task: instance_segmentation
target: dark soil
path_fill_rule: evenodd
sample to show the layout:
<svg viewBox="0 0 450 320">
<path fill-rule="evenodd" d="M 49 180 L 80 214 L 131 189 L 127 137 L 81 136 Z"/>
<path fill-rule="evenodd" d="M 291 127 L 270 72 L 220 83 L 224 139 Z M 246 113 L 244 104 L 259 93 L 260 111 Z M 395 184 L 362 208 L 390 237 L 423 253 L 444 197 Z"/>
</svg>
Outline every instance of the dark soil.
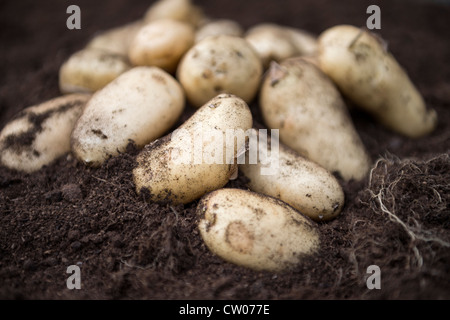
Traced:
<svg viewBox="0 0 450 320">
<path fill-rule="evenodd" d="M 301 263 L 295 270 L 285 273 L 254 272 L 225 262 L 208 251 L 196 229 L 195 202 L 184 206 L 163 205 L 146 202 L 135 193 L 131 175 L 137 150 L 131 144 L 126 153 L 111 159 L 98 169 L 87 168 L 69 154 L 32 175 L 0 168 L 0 299 L 340 299 L 450 299 L 450 161 L 449 157 L 450 145 L 450 6 L 434 2 L 395 1 L 255 0 L 196 1 L 211 17 L 235 19 L 245 27 L 262 22 L 275 22 L 302 28 L 317 34 L 330 26 L 346 23 L 364 27 L 367 18 L 366 9 L 370 4 L 379 4 L 382 14 L 382 28 L 379 32 L 388 42 L 389 49 L 408 72 L 429 106 L 438 110 L 439 126 L 429 136 L 413 140 L 398 135 L 382 127 L 365 114 L 352 109 L 354 123 L 374 162 L 370 177 L 360 182 L 342 183 L 346 196 L 345 210 L 333 221 L 319 224 L 323 246 L 320 254 Z M 127 23 L 141 17 L 151 1 L 66 1 L 56 0 L 34 1 L 7 1 L 0 1 L 0 128 L 26 107 L 58 96 L 58 70 L 63 61 L 87 42 L 98 31 Z M 66 28 L 66 8 L 71 4 L 79 5 L 82 12 L 82 29 L 71 31 Z M 70 264 L 81 267 L 81 290 L 70 290 L 66 288 L 67 268 Z M 366 285 L 369 265 L 378 265 L 381 271 L 381 289 L 369 290 Z M 256 126 L 263 126 L 256 101 L 251 105 Z M 246 188 L 246 179 L 241 177 L 229 183 L 229 187 Z M 180 123 L 194 111 L 188 107 Z"/>
</svg>

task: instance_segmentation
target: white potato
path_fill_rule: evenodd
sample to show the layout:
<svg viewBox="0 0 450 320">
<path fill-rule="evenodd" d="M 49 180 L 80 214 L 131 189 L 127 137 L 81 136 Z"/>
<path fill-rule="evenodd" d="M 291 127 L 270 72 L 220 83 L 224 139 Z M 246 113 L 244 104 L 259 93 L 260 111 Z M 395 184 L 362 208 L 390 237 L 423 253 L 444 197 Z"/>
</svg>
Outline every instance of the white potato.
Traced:
<svg viewBox="0 0 450 320">
<path fill-rule="evenodd" d="M 309 32 L 301 29 L 289 27 L 285 27 L 287 31 L 290 36 L 292 42 L 297 49 L 298 53 L 297 55 L 304 56 L 309 56 L 317 54 L 318 50 L 318 44 L 317 37 Z"/>
<path fill-rule="evenodd" d="M 278 62 L 284 59 L 297 55 L 297 50 L 290 38 L 285 29 L 280 26 L 273 24 L 265 24 L 259 24 L 249 29 L 244 37 L 253 47 L 261 58 L 264 68 L 268 67 L 271 61 L 276 61 Z"/>
<path fill-rule="evenodd" d="M 198 217 L 198 228 L 205 243 L 212 252 L 228 262 L 245 267 L 260 271 L 267 271 L 280 272 L 289 270 L 296 267 L 305 258 L 318 253 L 320 246 L 320 234 L 316 225 L 310 220 L 282 201 L 268 196 L 245 190 L 224 188 L 214 191 L 203 197 L 198 204 L 196 212 Z"/>
<path fill-rule="evenodd" d="M 339 92 L 330 79 L 314 65 L 300 58 L 292 58 L 284 61 L 280 64 L 273 62 L 264 80 L 260 93 L 260 105 L 263 117 L 268 127 L 272 129 L 279 129 L 280 140 L 289 147 L 308 159 L 317 163 L 329 171 L 338 173 L 346 180 L 354 179 L 361 180 L 367 175 L 371 165 L 371 161 L 362 142 Z"/>
<path fill-rule="evenodd" d="M 406 136 L 414 138 L 421 137 L 433 131 L 437 124 L 437 113 L 433 110 L 427 108 L 423 98 L 406 73 L 393 56 L 384 47 L 379 38 L 369 32 L 350 25 L 339 25 L 326 30 L 319 36 L 319 66 L 337 85 L 344 94 L 358 106 L 372 114 L 381 123 L 391 130 Z"/>
<path fill-rule="evenodd" d="M 238 96 L 248 103 L 254 98 L 258 90 L 262 74 L 262 67 L 260 59 L 254 50 L 247 41 L 239 37 L 224 35 L 210 36 L 197 43 L 185 54 L 180 63 L 177 72 L 177 77 L 184 89 L 188 100 L 194 107 L 199 107 L 220 93 L 230 93 Z"/>
<path fill-rule="evenodd" d="M 125 56 L 120 55 L 99 49 L 89 48 L 85 48 L 71 55 L 68 60 L 63 63 L 59 71 L 59 85 L 61 93 L 72 93 L 81 92 L 92 93 L 102 88 L 123 73 L 132 67 Z"/>
<path fill-rule="evenodd" d="M 179 21 L 191 24 L 192 26 L 197 27 L 205 18 L 204 14 L 202 10 L 199 6 L 193 4 L 191 0 L 159 0 L 150 6 L 145 14 L 144 19 L 146 22 L 150 22 L 161 19 L 170 19 Z"/>
<path fill-rule="evenodd" d="M 101 32 L 97 34 L 90 40 L 86 46 L 88 48 L 94 48 L 125 56 L 129 55 L 128 54 L 130 44 L 135 35 L 140 29 L 143 25 L 144 22 L 141 20 L 137 20 L 122 26 L 120 26 Z"/>
<path fill-rule="evenodd" d="M 4 127 L 0 134 L 0 160 L 1 164 L 11 169 L 27 172 L 34 172 L 51 163 L 59 157 L 70 151 L 70 136 L 75 123 L 82 112 L 84 106 L 90 97 L 90 94 L 71 94 L 55 98 L 37 105 L 28 107 L 21 112 Z"/>
<path fill-rule="evenodd" d="M 277 198 L 287 203 L 305 215 L 316 221 L 325 221 L 333 219 L 342 211 L 345 199 L 343 190 L 336 178 L 327 170 L 319 165 L 301 156 L 282 144 L 275 143 L 261 135 L 255 130 L 252 139 L 249 144 L 251 149 L 257 149 L 258 159 L 252 159 L 251 150 L 245 154 L 245 162 L 239 165 L 239 170 L 251 181 L 247 184 L 251 190 Z"/>
<path fill-rule="evenodd" d="M 244 31 L 241 25 L 237 22 L 233 20 L 225 19 L 216 19 L 218 20 L 213 20 L 206 23 L 200 27 L 196 30 L 195 42 L 198 42 L 209 36 L 226 35 L 239 37 L 243 35 Z"/>
<path fill-rule="evenodd" d="M 237 168 L 236 160 L 237 151 L 245 145 L 245 138 L 243 134 L 252 127 L 252 116 L 249 108 L 243 100 L 235 96 L 227 94 L 221 94 L 211 100 L 199 109 L 183 124 L 171 134 L 146 146 L 137 157 L 137 165 L 133 171 L 133 175 L 137 193 L 142 194 L 150 201 L 180 203 L 188 203 L 199 198 L 207 192 L 223 187 L 230 179 Z M 226 134 L 243 133 L 235 135 L 237 142 L 227 140 Z"/>
<path fill-rule="evenodd" d="M 132 64 L 136 65 L 151 66 L 157 66 L 171 73 L 175 72 L 181 57 L 194 45 L 195 33 L 194 29 L 190 24 L 168 19 L 160 19 L 149 23 L 142 27 L 136 35 L 131 44 L 129 50 L 129 58 Z"/>
<path fill-rule="evenodd" d="M 184 94 L 180 85 L 170 74 L 157 67 L 136 67 L 124 73 L 102 89 L 96 92 L 87 104 L 82 114 L 76 124 L 72 134 L 72 150 L 76 157 L 85 163 L 94 166 L 99 166 L 108 158 L 125 151 L 131 139 L 139 148 L 160 137 L 173 126 L 182 113 L 185 103 Z"/>
<path fill-rule="evenodd" d="M 305 55 L 311 55 L 315 53 L 317 48 L 317 41 L 315 37 L 307 32 L 300 29 L 284 26 L 272 23 L 261 23 L 250 28 L 243 37 L 254 47 L 261 59 L 265 68 L 267 68 L 271 61 L 281 62 L 282 60 L 296 56 Z"/>
</svg>

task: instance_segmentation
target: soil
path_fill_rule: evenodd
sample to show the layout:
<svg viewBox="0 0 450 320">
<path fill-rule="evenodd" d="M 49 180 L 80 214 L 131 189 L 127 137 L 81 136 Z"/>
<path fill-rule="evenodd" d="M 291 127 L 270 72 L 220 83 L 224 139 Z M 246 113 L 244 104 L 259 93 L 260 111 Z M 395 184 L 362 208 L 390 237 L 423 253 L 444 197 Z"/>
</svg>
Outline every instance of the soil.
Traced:
<svg viewBox="0 0 450 320">
<path fill-rule="evenodd" d="M 69 154 L 31 175 L 0 168 L 0 299 L 238 299 L 450 299 L 450 158 L 450 44 L 448 38 L 450 27 L 450 6 L 442 2 L 406 1 L 245 0 L 197 0 L 211 17 L 235 19 L 246 28 L 260 22 L 274 22 L 301 28 L 317 34 L 330 26 L 345 23 L 364 27 L 367 18 L 366 9 L 371 4 L 380 5 L 382 29 L 377 31 L 387 40 L 389 49 L 404 67 L 430 106 L 438 112 L 440 122 L 434 133 L 419 139 L 408 139 L 385 129 L 366 114 L 352 107 L 351 114 L 355 125 L 374 162 L 370 176 L 362 181 L 341 182 L 346 196 L 345 208 L 340 216 L 329 222 L 319 223 L 322 245 L 320 254 L 305 260 L 294 270 L 282 273 L 256 272 L 225 262 L 206 248 L 196 228 L 195 209 L 198 201 L 178 206 L 146 202 L 136 194 L 130 174 L 138 151 L 132 144 L 124 153 L 96 169 L 86 167 Z M 115 1 L 7 0 L 0 2 L 0 75 L 0 129 L 24 108 L 58 96 L 58 70 L 63 61 L 75 51 L 81 49 L 94 33 L 141 18 L 151 1 Z M 66 8 L 71 4 L 79 4 L 82 14 L 82 30 L 66 29 Z M 79 265 L 81 272 L 81 290 L 69 290 L 66 286 L 69 265 Z M 368 289 L 366 282 L 370 265 L 379 266 L 381 273 L 381 289 Z M 256 126 L 263 127 L 257 99 L 251 106 Z M 247 180 L 240 176 L 237 180 L 230 181 L 227 187 L 246 188 Z M 194 111 L 188 106 L 178 125 Z"/>
</svg>

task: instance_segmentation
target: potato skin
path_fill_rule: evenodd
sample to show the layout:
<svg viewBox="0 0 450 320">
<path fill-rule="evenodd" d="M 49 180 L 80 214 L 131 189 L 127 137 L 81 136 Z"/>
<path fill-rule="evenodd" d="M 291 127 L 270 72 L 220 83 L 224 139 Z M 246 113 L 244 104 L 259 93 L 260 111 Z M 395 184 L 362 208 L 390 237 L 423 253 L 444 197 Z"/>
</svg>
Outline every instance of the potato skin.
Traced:
<svg viewBox="0 0 450 320">
<path fill-rule="evenodd" d="M 108 158 L 125 151 L 131 139 L 139 148 L 165 134 L 175 123 L 184 109 L 185 101 L 183 90 L 176 80 L 168 73 L 157 67 L 135 67 L 124 73 L 102 89 L 96 92 L 87 104 L 82 114 L 76 124 L 71 137 L 71 147 L 74 154 L 78 159 L 88 165 L 99 166 Z"/>
<path fill-rule="evenodd" d="M 2 130 L 0 134 L 0 163 L 8 168 L 29 173 L 34 172 L 51 163 L 59 157 L 70 151 L 70 136 L 75 123 L 81 114 L 86 103 L 92 95 L 89 94 L 70 94 L 55 98 L 37 105 L 28 107 L 21 112 L 6 125 Z"/>
<path fill-rule="evenodd" d="M 280 200 L 250 191 L 238 189 L 225 188 L 214 191 L 204 196 L 200 201 L 197 207 L 196 212 L 198 219 L 198 228 L 203 239 L 208 248 L 215 254 L 227 261 L 253 270 L 279 272 L 290 270 L 299 264 L 303 258 L 316 254 L 320 247 L 320 234 L 316 225 L 308 218 L 304 216 L 288 205 Z"/>
<path fill-rule="evenodd" d="M 294 151 L 279 143 L 278 153 L 272 153 L 273 157 L 278 157 L 278 160 L 268 158 L 262 159 L 261 154 L 256 164 L 251 163 L 248 152 L 244 164 L 239 164 L 239 171 L 243 173 L 250 181 L 247 186 L 253 191 L 265 194 L 279 199 L 289 204 L 303 214 L 316 221 L 327 221 L 336 217 L 342 210 L 344 206 L 345 200 L 344 192 L 337 179 L 327 170 L 316 163 L 302 157 Z M 262 171 L 263 167 L 272 167 L 273 170 L 267 174 Z M 267 145 L 268 151 L 272 152 L 270 139 L 267 139 Z M 255 136 L 259 136 L 257 132 L 255 130 Z M 272 162 L 267 164 L 267 160 Z"/>
<path fill-rule="evenodd" d="M 82 92 L 91 93 L 101 89 L 120 75 L 131 68 L 131 66 L 126 57 L 100 49 L 92 48 L 85 48 L 71 55 L 62 65 L 59 71 L 59 85 L 61 93 L 71 93 Z"/>
<path fill-rule="evenodd" d="M 228 153 L 223 149 L 223 157 L 217 161 L 207 161 L 203 156 L 199 161 L 195 161 L 196 154 L 198 155 L 194 140 L 202 134 L 204 138 L 200 145 L 205 152 L 214 148 L 222 149 L 230 146 L 225 146 L 222 141 L 213 139 L 209 141 L 208 136 L 214 133 L 223 137 L 227 130 L 241 130 L 246 131 L 252 127 L 252 116 L 249 108 L 243 100 L 233 95 L 221 94 L 210 101 L 196 111 L 188 120 L 172 133 L 146 146 L 137 157 L 137 164 L 133 171 L 133 177 L 137 193 L 142 194 L 149 201 L 178 203 L 188 203 L 199 198 L 207 192 L 223 187 L 227 183 L 237 167 L 235 159 L 238 149 L 245 145 L 245 140 L 234 145 L 232 150 Z M 177 134 L 183 131 L 187 134 Z"/>
<path fill-rule="evenodd" d="M 435 111 L 427 109 L 424 100 L 404 70 L 390 53 L 386 51 L 379 39 L 374 36 L 369 32 L 349 25 L 339 25 L 324 31 L 319 37 L 319 51 L 318 58 L 320 68 L 334 81 L 344 94 L 358 106 L 372 114 L 378 121 L 393 131 L 412 138 L 421 137 L 431 132 L 437 125 L 437 115 Z"/>
<path fill-rule="evenodd" d="M 289 147 L 308 159 L 317 163 L 333 173 L 337 172 L 346 180 L 361 180 L 366 176 L 370 168 L 371 160 L 355 128 L 340 94 L 330 79 L 314 65 L 300 58 L 292 58 L 284 61 L 280 64 L 273 63 L 263 82 L 260 94 L 260 105 L 265 123 L 272 129 L 279 129 L 280 140 Z"/>
<path fill-rule="evenodd" d="M 183 57 L 178 67 L 177 76 L 186 93 L 188 101 L 195 107 L 199 107 L 220 93 L 228 93 L 238 96 L 248 103 L 253 100 L 258 90 L 262 74 L 262 64 L 257 54 L 248 42 L 239 37 L 224 35 L 210 36 L 195 44 Z"/>
<path fill-rule="evenodd" d="M 168 19 L 160 19 L 149 23 L 144 26 L 138 31 L 130 45 L 128 56 L 133 65 L 148 66 L 156 66 L 161 68 L 170 73 L 174 73 L 182 56 L 189 50 L 194 43 L 195 35 L 194 29 L 190 24 Z"/>
</svg>

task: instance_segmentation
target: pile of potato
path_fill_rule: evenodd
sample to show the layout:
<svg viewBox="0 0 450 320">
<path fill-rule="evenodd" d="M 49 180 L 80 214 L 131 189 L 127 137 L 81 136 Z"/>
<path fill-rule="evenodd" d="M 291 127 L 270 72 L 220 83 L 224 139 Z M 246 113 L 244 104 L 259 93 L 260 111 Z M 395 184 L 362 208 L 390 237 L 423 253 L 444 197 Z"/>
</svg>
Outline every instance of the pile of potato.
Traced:
<svg viewBox="0 0 450 320">
<path fill-rule="evenodd" d="M 137 194 L 143 194 L 150 201 L 186 204 L 198 200 L 197 212 L 200 234 L 210 250 L 227 261 L 257 270 L 283 271 L 296 266 L 305 257 L 319 252 L 321 238 L 317 222 L 333 219 L 343 210 L 345 199 L 339 180 L 362 180 L 368 175 L 372 162 L 353 124 L 344 101 L 345 96 L 391 130 L 412 138 L 426 135 L 436 127 L 436 112 L 427 108 L 423 99 L 395 58 L 387 52 L 378 38 L 366 30 L 347 25 L 334 26 L 317 37 L 303 30 L 269 23 L 257 25 L 245 31 L 237 21 L 211 19 L 189 0 L 160 0 L 151 6 L 140 20 L 96 35 L 81 51 L 75 53 L 61 66 L 59 75 L 61 96 L 24 110 L 8 123 L 0 133 L 1 164 L 9 168 L 31 173 L 69 152 L 86 165 L 97 167 L 109 158 L 124 152 L 130 140 L 142 149 L 132 170 Z M 279 130 L 280 148 L 268 150 L 277 154 L 277 171 L 263 176 L 260 172 L 272 158 L 260 159 L 254 164 L 249 164 L 248 139 L 238 139 L 231 147 L 222 145 L 223 140 L 205 137 L 225 136 L 227 130 L 241 130 L 259 141 L 265 138 L 253 128 L 252 116 L 248 104 L 257 99 L 267 128 Z M 195 148 L 191 148 L 190 138 L 200 131 L 203 150 L 223 150 L 221 162 L 193 161 Z M 239 173 L 249 178 L 248 190 L 224 188 Z M 175 131 L 173 127 L 182 114 L 187 103 L 197 111 Z M 237 159 L 243 156 L 246 161 L 238 163 Z"/>
</svg>

